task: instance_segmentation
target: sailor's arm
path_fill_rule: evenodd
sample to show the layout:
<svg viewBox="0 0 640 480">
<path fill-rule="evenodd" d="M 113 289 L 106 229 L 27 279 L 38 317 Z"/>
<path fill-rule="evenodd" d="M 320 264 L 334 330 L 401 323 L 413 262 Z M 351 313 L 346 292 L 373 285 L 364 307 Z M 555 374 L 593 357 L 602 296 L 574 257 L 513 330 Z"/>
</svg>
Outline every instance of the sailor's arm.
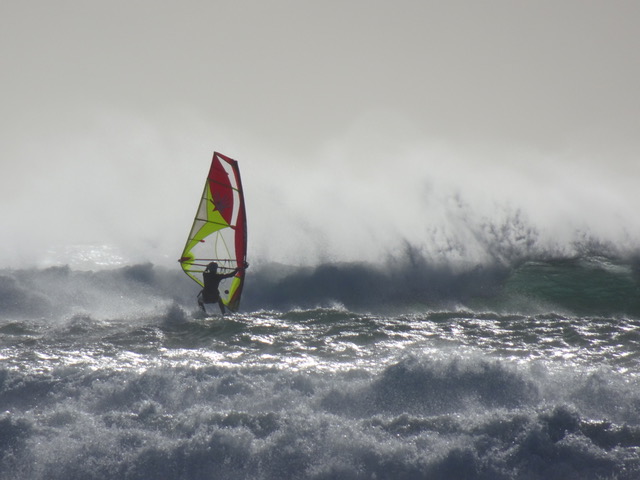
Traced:
<svg viewBox="0 0 640 480">
<path fill-rule="evenodd" d="M 231 273 L 223 275 L 222 278 L 229 278 L 234 276 L 241 270 L 247 269 L 249 266 L 248 262 L 245 262 L 243 267 L 239 267 L 232 271 Z"/>
</svg>

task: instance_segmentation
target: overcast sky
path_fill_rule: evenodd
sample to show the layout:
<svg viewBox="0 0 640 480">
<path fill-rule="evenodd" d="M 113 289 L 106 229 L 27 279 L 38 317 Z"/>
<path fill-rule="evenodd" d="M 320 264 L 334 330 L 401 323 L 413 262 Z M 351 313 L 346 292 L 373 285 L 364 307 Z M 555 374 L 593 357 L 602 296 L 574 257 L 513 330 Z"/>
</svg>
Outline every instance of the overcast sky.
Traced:
<svg viewBox="0 0 640 480">
<path fill-rule="evenodd" d="M 127 261 L 177 259 L 191 222 L 213 150 L 238 158 L 247 192 L 250 245 L 255 257 L 284 261 L 304 258 L 304 247 L 338 259 L 362 259 L 364 244 L 389 245 L 401 237 L 416 243 L 434 242 L 434 225 L 449 223 L 438 230 L 444 238 L 461 232 L 450 220 L 452 208 L 472 224 L 522 210 L 530 223 L 552 237 L 567 239 L 577 229 L 631 244 L 640 236 L 640 87 L 640 2 L 615 0 L 493 1 L 193 1 L 21 1 L 0 2 L 0 58 L 3 66 L 0 99 L 0 213 L 3 219 L 0 264 L 14 266 L 73 254 L 73 245 L 109 245 Z"/>
</svg>

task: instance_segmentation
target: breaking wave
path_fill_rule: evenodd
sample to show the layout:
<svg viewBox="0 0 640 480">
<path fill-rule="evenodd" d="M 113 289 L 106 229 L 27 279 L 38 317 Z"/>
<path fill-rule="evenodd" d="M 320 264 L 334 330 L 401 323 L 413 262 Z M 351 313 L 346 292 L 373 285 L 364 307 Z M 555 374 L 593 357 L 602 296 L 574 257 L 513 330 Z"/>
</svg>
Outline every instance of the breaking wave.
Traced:
<svg viewBox="0 0 640 480">
<path fill-rule="evenodd" d="M 275 264 L 263 264 L 252 267 L 247 279 L 242 310 L 310 308 L 340 304 L 350 310 L 380 312 L 419 312 L 456 308 L 522 313 L 557 312 L 596 315 L 640 315 L 640 256 L 612 257 L 593 255 L 564 258 L 543 258 L 521 259 L 515 264 L 494 263 L 464 267 L 431 263 L 414 251 L 399 259 L 388 259 L 382 264 L 358 263 L 326 263 L 315 266 L 297 267 Z M 139 314 L 174 303 L 191 308 L 199 288 L 177 269 L 171 270 L 146 263 L 109 270 L 93 271 L 78 271 L 65 267 L 25 270 L 6 270 L 0 272 L 0 315 L 20 317 L 56 316 L 88 311 L 95 315 Z"/>
</svg>

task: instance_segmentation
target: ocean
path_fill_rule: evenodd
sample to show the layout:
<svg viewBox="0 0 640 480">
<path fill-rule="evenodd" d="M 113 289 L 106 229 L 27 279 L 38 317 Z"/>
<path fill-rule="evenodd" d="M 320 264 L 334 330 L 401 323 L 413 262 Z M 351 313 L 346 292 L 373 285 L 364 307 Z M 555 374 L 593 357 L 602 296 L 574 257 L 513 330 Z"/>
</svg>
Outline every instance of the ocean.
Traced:
<svg viewBox="0 0 640 480">
<path fill-rule="evenodd" d="M 640 479 L 640 262 L 638 258 L 590 254 L 568 258 L 523 259 L 516 263 L 464 267 L 431 264 L 417 257 L 382 264 L 332 263 L 302 267 L 258 263 L 249 268 L 241 312 L 224 316 L 199 312 L 196 303 L 197 285 L 176 268 L 146 264 L 83 270 L 67 267 L 0 270 L 0 478 L 32 480 L 113 479 L 468 479 L 503 480 Z"/>
</svg>

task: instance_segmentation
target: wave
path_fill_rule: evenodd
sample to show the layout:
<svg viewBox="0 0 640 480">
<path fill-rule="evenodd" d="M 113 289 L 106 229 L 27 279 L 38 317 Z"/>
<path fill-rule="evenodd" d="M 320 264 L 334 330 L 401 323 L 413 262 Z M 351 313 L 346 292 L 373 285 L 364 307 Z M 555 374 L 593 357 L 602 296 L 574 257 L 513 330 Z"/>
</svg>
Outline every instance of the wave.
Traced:
<svg viewBox="0 0 640 480">
<path fill-rule="evenodd" d="M 640 438 L 637 379 L 632 381 L 613 372 L 584 375 L 574 372 L 541 371 L 482 358 L 445 357 L 434 361 L 423 355 L 410 355 L 379 371 L 299 372 L 288 369 L 213 366 L 115 370 L 70 368 L 58 369 L 46 375 L 0 370 L 0 403 L 5 413 L 0 414 L 0 476 L 18 479 L 116 478 L 129 479 L 289 478 L 310 479 L 347 478 L 519 479 L 616 478 L 621 480 L 638 478 Z"/>
<path fill-rule="evenodd" d="M 549 305 L 561 307 L 566 311 L 590 315 L 605 315 L 614 313 L 638 315 L 640 311 L 640 262 L 636 259 L 626 260 L 596 256 L 546 261 L 529 261 L 513 271 L 505 285 L 503 296 L 510 298 L 524 297 Z"/>
<path fill-rule="evenodd" d="M 406 255 L 379 263 L 326 263 L 315 266 L 298 267 L 275 264 L 252 266 L 247 278 L 242 308 L 246 311 L 273 310 L 286 311 L 299 308 L 344 306 L 347 310 L 378 312 L 417 312 L 463 308 L 501 312 L 532 313 L 554 312 L 594 316 L 621 315 L 640 316 L 640 256 L 612 257 L 593 255 L 568 258 L 523 258 L 512 264 L 496 263 L 462 267 L 449 264 L 434 264 L 414 251 L 408 251 Z M 117 316 L 143 316 L 175 304 L 193 309 L 198 287 L 178 270 L 146 264 L 140 264 L 110 270 L 80 271 L 65 267 L 0 271 L 0 315 L 5 318 L 57 318 L 87 312 L 96 318 L 113 318 Z"/>
<path fill-rule="evenodd" d="M 402 258 L 390 260 L 380 264 L 354 263 L 329 263 L 313 267 L 293 268 L 280 265 L 267 265 L 250 277 L 247 289 L 248 304 L 261 308 L 289 309 L 299 307 L 338 304 L 355 311 L 419 311 L 463 308 L 504 312 L 531 313 L 555 312 L 584 315 L 640 315 L 640 257 L 606 257 L 595 255 L 566 258 L 523 258 L 512 264 L 505 264 L 501 262 L 463 267 L 446 264 L 432 264 L 414 251 Z"/>
<path fill-rule="evenodd" d="M 332 411 L 348 412 L 353 415 L 369 417 L 375 413 L 388 412 L 393 414 L 410 413 L 417 415 L 443 415 L 470 408 L 515 408 L 538 403 L 541 396 L 533 382 L 525 379 L 520 373 L 509 369 L 499 362 L 472 361 L 457 358 L 440 361 L 427 360 L 422 357 L 411 356 L 387 368 L 376 381 L 368 385 L 363 389 L 354 389 L 334 391 L 323 400 L 323 407 Z"/>
</svg>

